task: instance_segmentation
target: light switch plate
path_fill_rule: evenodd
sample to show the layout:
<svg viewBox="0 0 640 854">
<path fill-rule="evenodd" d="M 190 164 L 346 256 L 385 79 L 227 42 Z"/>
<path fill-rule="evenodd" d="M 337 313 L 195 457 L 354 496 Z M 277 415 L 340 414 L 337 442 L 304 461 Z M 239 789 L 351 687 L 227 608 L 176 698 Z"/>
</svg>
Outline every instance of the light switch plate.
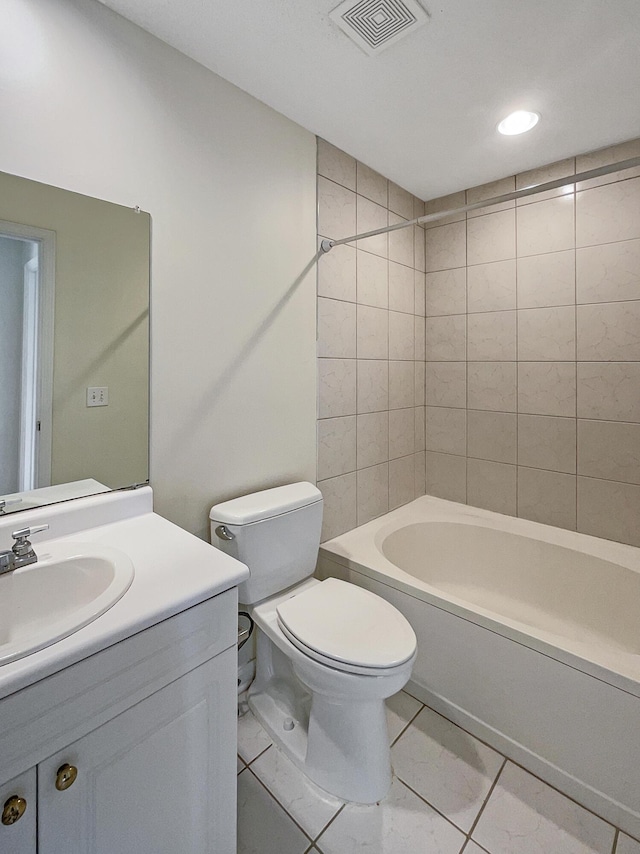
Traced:
<svg viewBox="0 0 640 854">
<path fill-rule="evenodd" d="M 91 387 L 87 389 L 87 401 L 86 403 L 87 407 L 106 406 L 108 405 L 108 387 Z"/>
</svg>

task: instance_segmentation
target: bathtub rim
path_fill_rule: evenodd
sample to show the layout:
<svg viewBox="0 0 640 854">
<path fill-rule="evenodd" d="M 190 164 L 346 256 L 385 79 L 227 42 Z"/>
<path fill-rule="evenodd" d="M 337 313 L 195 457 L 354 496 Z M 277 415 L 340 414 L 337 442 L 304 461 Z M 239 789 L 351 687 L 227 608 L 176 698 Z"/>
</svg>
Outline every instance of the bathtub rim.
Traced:
<svg viewBox="0 0 640 854">
<path fill-rule="evenodd" d="M 539 540 L 612 562 L 640 574 L 640 548 L 595 537 L 430 496 L 424 496 L 352 530 L 320 544 L 319 563 L 325 558 L 376 580 L 422 601 L 467 620 L 583 672 L 629 694 L 640 697 L 640 655 L 598 649 L 595 654 L 588 655 L 587 645 L 541 630 L 537 632 L 530 626 L 445 593 L 410 574 L 388 560 L 380 549 L 384 538 L 401 527 L 422 522 L 450 522 L 491 528 Z M 621 667 L 622 661 L 627 661 L 628 668 Z"/>
</svg>

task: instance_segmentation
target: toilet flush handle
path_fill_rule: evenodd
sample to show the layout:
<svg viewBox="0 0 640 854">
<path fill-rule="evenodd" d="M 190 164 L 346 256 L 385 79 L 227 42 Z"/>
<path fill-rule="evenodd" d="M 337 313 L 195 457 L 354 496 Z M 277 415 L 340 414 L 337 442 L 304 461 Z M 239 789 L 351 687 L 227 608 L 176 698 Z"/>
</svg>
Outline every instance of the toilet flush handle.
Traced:
<svg viewBox="0 0 640 854">
<path fill-rule="evenodd" d="M 235 535 L 228 530 L 225 525 L 220 525 L 215 528 L 215 533 L 218 538 L 225 541 L 231 541 L 235 539 Z"/>
</svg>

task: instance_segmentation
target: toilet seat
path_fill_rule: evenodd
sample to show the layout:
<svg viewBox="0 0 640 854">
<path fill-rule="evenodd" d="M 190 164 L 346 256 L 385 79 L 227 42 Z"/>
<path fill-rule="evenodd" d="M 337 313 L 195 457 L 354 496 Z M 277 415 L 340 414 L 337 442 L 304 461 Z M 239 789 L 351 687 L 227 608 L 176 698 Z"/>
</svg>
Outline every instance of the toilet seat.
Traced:
<svg viewBox="0 0 640 854">
<path fill-rule="evenodd" d="M 344 672 L 376 676 L 382 676 L 405 664 L 414 656 L 416 649 L 416 637 L 409 623 L 395 607 L 378 596 L 355 585 L 333 578 L 329 578 L 279 603 L 276 609 L 278 625 L 289 641 L 307 656 L 327 666 Z"/>
</svg>

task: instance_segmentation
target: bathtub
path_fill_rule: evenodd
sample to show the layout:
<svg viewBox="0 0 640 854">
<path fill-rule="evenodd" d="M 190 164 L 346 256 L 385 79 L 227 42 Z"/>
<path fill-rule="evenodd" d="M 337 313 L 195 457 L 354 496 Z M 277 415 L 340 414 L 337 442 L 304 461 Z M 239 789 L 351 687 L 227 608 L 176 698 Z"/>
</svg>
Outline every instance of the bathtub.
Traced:
<svg viewBox="0 0 640 854">
<path fill-rule="evenodd" d="M 343 578 L 379 594 L 397 607 L 412 624 L 418 639 L 418 655 L 408 690 L 419 699 L 632 836 L 640 837 L 640 549 L 427 496 L 321 545 L 317 575 Z"/>
</svg>

